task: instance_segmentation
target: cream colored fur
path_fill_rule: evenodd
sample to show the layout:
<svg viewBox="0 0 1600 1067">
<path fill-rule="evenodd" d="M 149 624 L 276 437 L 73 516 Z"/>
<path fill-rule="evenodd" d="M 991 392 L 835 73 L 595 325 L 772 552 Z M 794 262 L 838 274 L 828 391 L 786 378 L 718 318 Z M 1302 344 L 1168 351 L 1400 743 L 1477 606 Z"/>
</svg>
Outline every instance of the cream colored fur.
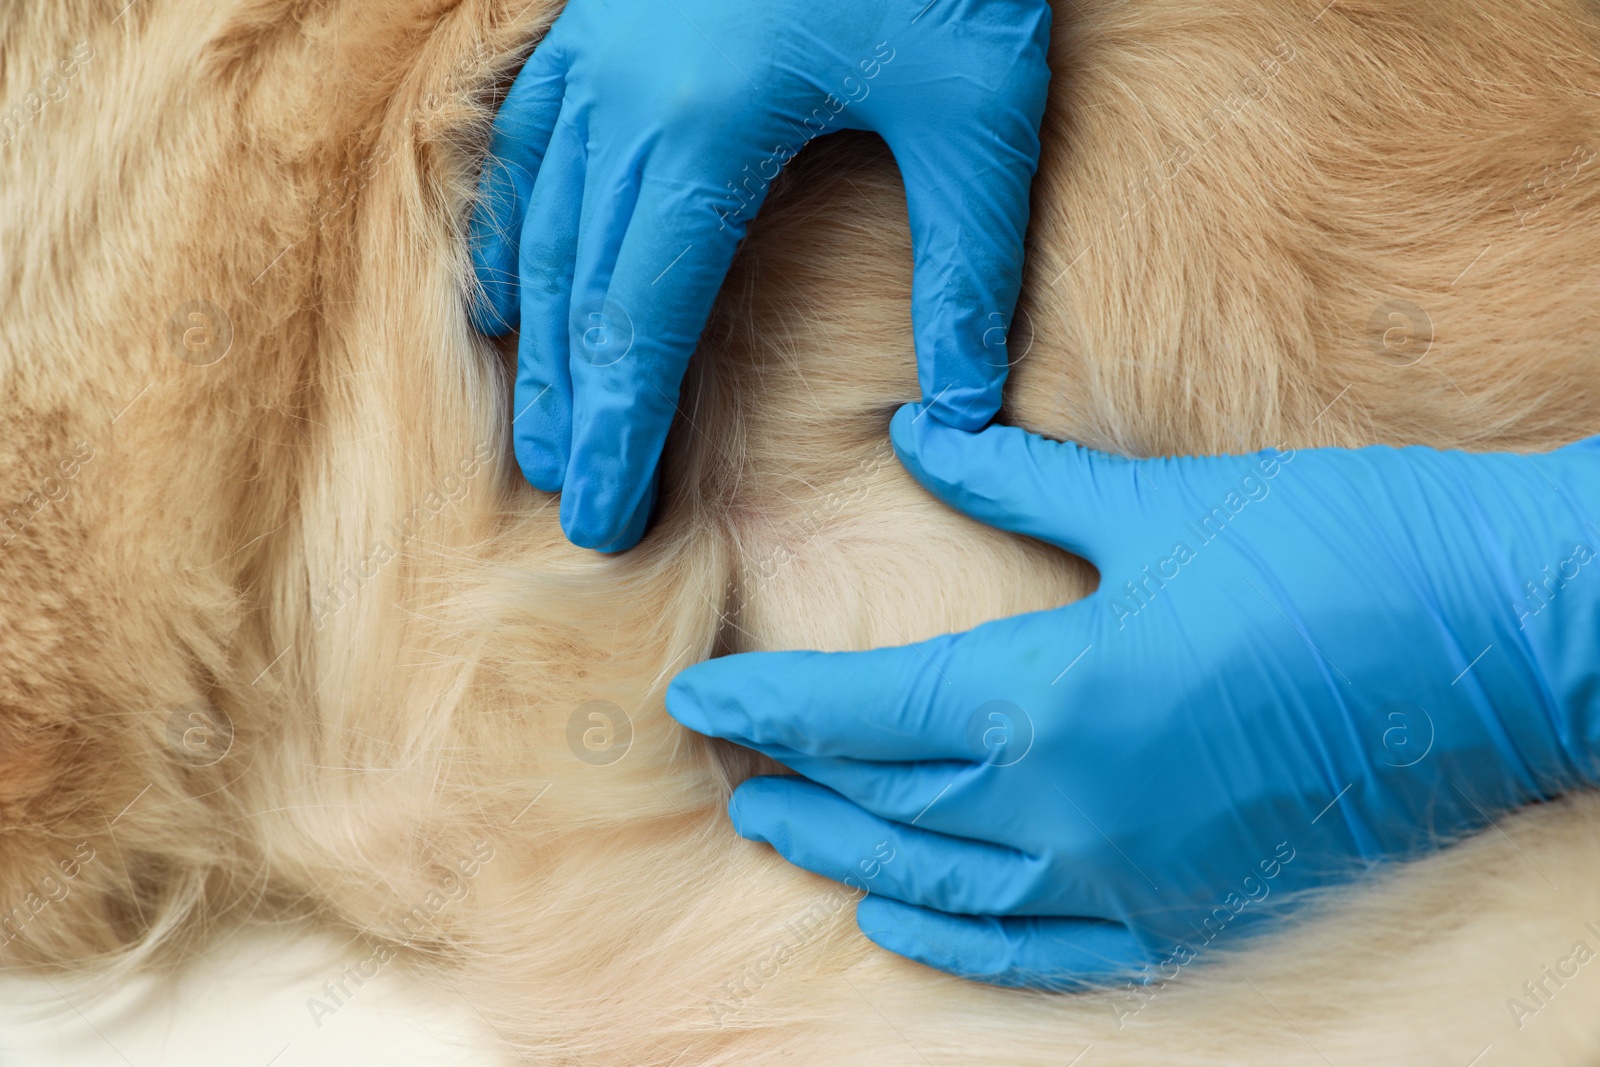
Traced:
<svg viewBox="0 0 1600 1067">
<path fill-rule="evenodd" d="M 468 271 L 460 238 L 494 99 L 557 7 L 540 0 L 57 0 L 0 6 L 0 100 L 27 110 L 0 145 L 0 481 L 14 522 L 0 537 L 0 906 L 26 909 L 2 949 L 13 964 L 95 972 L 174 964 L 223 924 L 253 915 L 308 914 L 359 937 L 351 961 L 388 952 L 491 1020 L 507 1061 L 537 1064 L 1580 1064 L 1600 1057 L 1600 973 L 1583 968 L 1518 1027 L 1506 1003 L 1600 924 L 1600 803 L 1585 795 L 1542 806 L 1378 884 L 1336 893 L 1314 920 L 1147 993 L 1044 996 L 968 985 L 865 944 L 843 891 L 732 835 L 722 803 L 753 761 L 680 729 L 660 705 L 672 672 L 718 650 L 893 644 L 1083 595 L 1095 578 L 1083 563 L 959 518 L 918 490 L 884 449 L 888 414 L 916 393 L 908 317 L 909 245 L 897 174 L 878 142 L 854 135 L 816 144 L 784 179 L 751 233 L 692 369 L 666 463 L 661 518 L 638 550 L 605 559 L 564 542 L 552 500 L 523 483 L 507 450 L 511 349 L 475 336 L 462 313 Z M 1411 441 L 1485 449 L 1539 449 L 1600 431 L 1600 167 L 1578 163 L 1600 147 L 1600 10 L 1581 0 L 1067 1 L 1055 13 L 1054 84 L 1006 417 L 1030 428 L 1135 455 Z M 601 699 L 631 718 L 632 746 L 606 767 L 577 759 L 567 737 L 574 711 Z M 1390 300 L 1433 343 L 1412 366 L 1382 344 Z M 233 743 L 211 766 L 175 751 L 174 737 L 210 725 Z"/>
</svg>

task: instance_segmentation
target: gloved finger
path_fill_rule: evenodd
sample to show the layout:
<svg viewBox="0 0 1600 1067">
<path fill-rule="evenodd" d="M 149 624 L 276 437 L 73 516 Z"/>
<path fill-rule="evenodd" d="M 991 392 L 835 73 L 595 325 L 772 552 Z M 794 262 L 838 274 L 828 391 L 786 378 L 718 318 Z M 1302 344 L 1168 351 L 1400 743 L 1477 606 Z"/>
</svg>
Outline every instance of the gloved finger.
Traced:
<svg viewBox="0 0 1600 1067">
<path fill-rule="evenodd" d="M 997 413 L 1009 364 L 1007 338 L 1020 289 L 1031 182 L 1040 158 L 1039 130 L 1050 76 L 1044 57 L 1049 24 L 1049 5 L 1036 5 L 1037 28 L 996 99 L 986 93 L 983 105 L 966 114 L 936 116 L 937 130 L 920 123 L 884 131 L 901 173 L 906 193 L 913 257 L 912 321 L 922 399 L 935 417 L 962 430 L 978 430 Z M 955 94 L 964 103 L 971 99 L 970 90 Z M 967 76 L 948 72 L 947 78 L 964 82 Z"/>
<path fill-rule="evenodd" d="M 480 288 L 470 306 L 473 325 L 482 332 L 497 337 L 516 327 L 518 320 L 517 254 L 524 217 L 561 108 L 565 87 L 567 64 L 556 30 L 552 29 L 527 61 L 495 117 L 469 227 L 469 244 L 475 276 Z"/>
<path fill-rule="evenodd" d="M 1057 609 L 993 621 L 963 634 L 945 635 L 911 645 L 854 652 L 753 652 L 721 657 L 688 667 L 674 678 L 666 695 L 667 711 L 688 728 L 754 747 L 777 745 L 812 756 L 888 761 L 990 759 L 994 708 L 1033 713 L 1025 706 L 1060 673 L 1061 648 L 1084 648 L 1099 618 L 1090 599 Z M 1048 625 L 1038 625 L 1040 615 L 1050 616 Z"/>
<path fill-rule="evenodd" d="M 976 764 L 958 760 L 929 760 L 905 762 L 874 761 L 814 756 L 777 744 L 752 744 L 747 746 L 765 755 L 807 779 L 830 789 L 873 814 L 895 822 L 923 824 L 924 828 L 950 832 L 949 826 L 932 826 L 930 809 L 936 801 L 945 799 L 962 774 L 976 768 Z"/>
<path fill-rule="evenodd" d="M 999 986 L 1063 992 L 1079 991 L 1134 976 L 1150 961 L 1131 933 L 1121 924 L 1090 919 L 949 914 L 870 894 L 857 904 L 857 923 L 865 937 L 891 952 L 954 975 Z"/>
<path fill-rule="evenodd" d="M 554 130 L 525 218 L 520 249 L 522 327 L 518 347 L 518 367 L 513 407 L 513 444 L 520 466 L 528 481 L 545 492 L 561 489 L 569 455 L 572 395 L 568 355 L 568 324 L 574 257 L 583 202 L 586 156 L 583 135 L 564 114 Z"/>
<path fill-rule="evenodd" d="M 571 453 L 561 505 L 562 527 L 574 543 L 603 551 L 621 551 L 638 542 L 649 516 L 660 453 L 675 414 L 683 374 L 736 250 L 740 227 L 728 226 L 713 208 L 714 192 L 695 181 L 645 174 L 636 187 L 634 177 L 641 165 L 632 161 L 612 170 L 609 178 L 592 173 L 589 194 L 606 206 L 585 220 L 574 283 L 575 321 L 571 363 L 574 391 Z"/>
<path fill-rule="evenodd" d="M 808 756 L 777 745 L 750 746 L 811 781 L 823 786 L 876 817 L 951 837 L 975 840 L 1025 850 L 1039 838 L 1039 802 L 1052 809 L 1059 808 L 1060 798 L 1045 785 L 1043 795 L 1028 795 L 1039 787 L 1022 786 L 1009 795 L 1014 803 L 1000 805 L 993 802 L 993 777 L 1005 769 L 990 770 L 978 763 L 943 760 L 904 762 L 869 761 Z"/>
<path fill-rule="evenodd" d="M 1033 537 L 1104 566 L 1127 548 L 1133 530 L 1139 526 L 1140 511 L 1151 489 L 1132 460 L 1091 450 L 1070 442 L 1057 442 L 1015 427 L 993 425 L 975 434 L 947 427 L 921 404 L 900 407 L 891 421 L 891 440 L 899 458 L 920 484 L 952 508 L 997 528 Z"/>
<path fill-rule="evenodd" d="M 946 835 L 879 818 L 825 787 L 795 775 L 752 778 L 734 792 L 728 810 L 736 832 L 747 839 L 771 844 L 788 862 L 817 874 L 905 902 L 963 914 L 1029 914 L 1044 905 L 1070 912 L 1093 902 L 1081 888 L 1068 884 L 1041 859 L 1005 846 Z"/>
</svg>

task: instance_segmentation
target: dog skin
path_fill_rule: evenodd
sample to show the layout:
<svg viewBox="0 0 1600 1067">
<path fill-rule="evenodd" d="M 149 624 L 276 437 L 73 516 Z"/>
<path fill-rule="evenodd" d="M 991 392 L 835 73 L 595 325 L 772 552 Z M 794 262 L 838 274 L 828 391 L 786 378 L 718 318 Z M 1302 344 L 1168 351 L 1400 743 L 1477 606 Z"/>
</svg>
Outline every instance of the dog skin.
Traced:
<svg viewBox="0 0 1600 1067">
<path fill-rule="evenodd" d="M 1600 1044 L 1600 982 L 1578 967 L 1600 943 L 1600 806 L 1587 794 L 1537 806 L 1456 847 L 1327 896 L 1270 939 L 1212 945 L 1153 984 L 1066 997 L 982 988 L 876 951 L 855 932 L 852 904 L 891 855 L 866 856 L 846 886 L 802 873 L 730 831 L 723 803 L 760 760 L 683 731 L 661 709 L 672 672 L 712 653 L 895 644 L 1082 597 L 1096 577 L 1082 561 L 960 518 L 924 494 L 885 452 L 888 415 L 917 392 L 909 320 L 910 252 L 900 180 L 880 141 L 852 134 L 817 141 L 777 181 L 728 281 L 684 388 L 656 522 L 639 549 L 605 558 L 566 543 L 551 498 L 522 482 L 509 451 L 511 343 L 492 344 L 467 326 L 464 230 L 494 102 L 558 7 L 486 0 L 63 0 L 0 9 L 0 100 L 48 99 L 0 143 L 0 479 L 7 530 L 0 558 L 0 909 L 28 915 L 0 947 L 8 966 L 104 972 L 175 967 L 229 922 L 302 914 L 363 940 L 359 952 L 467 999 L 500 1035 L 487 1054 L 529 1064 L 1229 1064 L 1586 1062 Z M 1012 324 L 1006 421 L 1132 456 L 1391 442 L 1530 452 L 1600 432 L 1600 170 L 1600 11 L 1587 2 L 1083 0 L 1056 8 L 1051 95 L 1022 302 Z"/>
</svg>

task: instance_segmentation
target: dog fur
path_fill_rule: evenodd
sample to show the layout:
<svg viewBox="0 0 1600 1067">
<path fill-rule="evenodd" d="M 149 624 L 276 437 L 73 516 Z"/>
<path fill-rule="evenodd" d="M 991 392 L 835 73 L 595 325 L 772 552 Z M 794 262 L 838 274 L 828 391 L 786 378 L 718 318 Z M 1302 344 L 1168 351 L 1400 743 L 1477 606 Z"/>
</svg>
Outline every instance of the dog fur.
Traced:
<svg viewBox="0 0 1600 1067">
<path fill-rule="evenodd" d="M 1096 580 L 1085 563 L 957 517 L 915 486 L 886 450 L 887 417 L 916 391 L 908 312 L 910 248 L 898 173 L 876 138 L 842 134 L 813 144 L 779 181 L 744 246 L 692 367 L 664 467 L 660 517 L 639 549 L 605 558 L 565 543 L 551 498 L 524 484 L 509 453 L 511 342 L 493 344 L 469 329 L 463 232 L 494 101 L 558 8 L 541 0 L 58 0 L 0 6 L 0 369 L 0 481 L 8 509 L 0 539 L 0 921 L 8 965 L 109 975 L 174 966 L 228 922 L 305 915 L 357 938 L 353 963 L 406 966 L 492 1023 L 507 1063 L 582 1064 L 1578 1064 L 1597 1060 L 1600 977 L 1547 977 L 1600 922 L 1600 805 L 1587 794 L 1537 806 L 1446 852 L 1328 896 L 1311 917 L 1249 947 L 1223 944 L 1172 982 L 1068 997 L 997 990 L 943 976 L 874 949 L 855 932 L 851 894 L 733 836 L 722 805 L 758 761 L 678 728 L 660 702 L 673 671 L 720 651 L 896 644 L 1081 597 Z M 1587 0 L 1064 0 L 1056 9 L 1052 91 L 1004 418 L 1038 431 L 1135 456 L 1387 442 L 1531 451 L 1599 432 L 1600 10 Z M 621 758 L 581 759 L 592 727 Z"/>
</svg>

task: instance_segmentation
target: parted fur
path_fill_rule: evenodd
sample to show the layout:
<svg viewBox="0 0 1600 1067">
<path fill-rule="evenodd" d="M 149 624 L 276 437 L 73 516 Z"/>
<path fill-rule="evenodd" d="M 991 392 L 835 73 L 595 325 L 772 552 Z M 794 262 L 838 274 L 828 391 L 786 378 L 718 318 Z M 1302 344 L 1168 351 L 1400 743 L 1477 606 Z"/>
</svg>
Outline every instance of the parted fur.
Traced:
<svg viewBox="0 0 1600 1067">
<path fill-rule="evenodd" d="M 879 141 L 843 134 L 814 144 L 779 182 L 740 255 L 691 370 L 666 460 L 660 519 L 637 550 L 604 558 L 565 543 L 552 498 L 523 483 L 508 450 L 512 347 L 474 335 L 463 312 L 470 274 L 461 239 L 494 100 L 558 9 L 539 0 L 58 0 L 0 6 L 0 493 L 0 942 L 11 965 L 96 972 L 175 966 L 222 924 L 255 916 L 305 914 L 357 937 L 353 958 L 409 967 L 493 1023 L 492 1054 L 528 1064 L 1011 1064 L 1590 1063 L 1600 1052 L 1600 980 L 1586 972 L 1523 992 L 1600 925 L 1600 804 L 1582 795 L 1518 814 L 1464 845 L 1333 896 L 1310 919 L 1242 952 L 1224 941 L 1168 984 L 1067 997 L 994 990 L 946 977 L 872 949 L 854 929 L 852 894 L 732 835 L 722 805 L 753 760 L 680 729 L 661 708 L 672 672 L 718 651 L 895 644 L 1083 596 L 1095 579 L 1084 563 L 960 518 L 918 490 L 886 450 L 888 414 L 916 393 L 908 314 L 910 250 L 899 178 Z M 1600 9 L 1583 0 L 1222 0 L 1069 0 L 1056 8 L 1053 85 L 1005 418 L 1036 430 L 1133 455 L 1388 442 L 1529 451 L 1600 432 Z"/>
</svg>

